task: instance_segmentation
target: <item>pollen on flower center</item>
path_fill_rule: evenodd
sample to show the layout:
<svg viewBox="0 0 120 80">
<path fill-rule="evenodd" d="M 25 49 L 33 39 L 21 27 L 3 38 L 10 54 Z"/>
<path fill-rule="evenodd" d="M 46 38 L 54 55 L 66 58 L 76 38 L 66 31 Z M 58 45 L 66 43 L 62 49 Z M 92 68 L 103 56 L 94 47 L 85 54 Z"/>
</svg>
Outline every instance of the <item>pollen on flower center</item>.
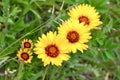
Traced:
<svg viewBox="0 0 120 80">
<path fill-rule="evenodd" d="M 28 53 L 24 52 L 21 54 L 21 58 L 25 60 L 28 60 L 29 58 L 29 57 Z"/>
<path fill-rule="evenodd" d="M 52 44 L 53 45 L 48 45 L 45 49 L 45 53 L 49 56 L 54 58 L 58 56 L 59 54 L 59 50 L 57 46 Z"/>
<path fill-rule="evenodd" d="M 74 43 L 78 41 L 79 41 L 79 34 L 75 31 L 70 31 L 69 33 L 68 31 L 67 38 L 69 41 L 69 42 Z"/>
<path fill-rule="evenodd" d="M 84 25 L 89 25 L 90 21 L 89 20 L 86 16 L 82 16 L 78 18 L 80 23 L 83 22 L 86 24 Z"/>
<path fill-rule="evenodd" d="M 31 44 L 29 42 L 25 42 L 24 44 L 24 48 L 31 48 Z"/>
</svg>

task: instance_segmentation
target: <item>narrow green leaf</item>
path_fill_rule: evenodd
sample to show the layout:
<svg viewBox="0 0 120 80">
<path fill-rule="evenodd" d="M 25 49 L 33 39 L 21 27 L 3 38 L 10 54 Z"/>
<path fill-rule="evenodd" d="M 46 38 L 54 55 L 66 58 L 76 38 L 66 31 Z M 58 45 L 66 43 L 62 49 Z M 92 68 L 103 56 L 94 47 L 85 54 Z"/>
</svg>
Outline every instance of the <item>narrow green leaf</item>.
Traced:
<svg viewBox="0 0 120 80">
<path fill-rule="evenodd" d="M 103 33 L 110 32 L 111 28 L 112 30 L 113 24 L 113 19 L 111 18 L 109 22 L 103 29 Z"/>
<path fill-rule="evenodd" d="M 42 70 L 37 73 L 32 77 L 31 76 L 31 80 L 36 80 L 43 75 L 43 70 Z"/>
<path fill-rule="evenodd" d="M 8 15 L 9 4 L 9 0 L 2 0 L 3 4 L 3 15 L 6 16 Z"/>
<path fill-rule="evenodd" d="M 5 37 L 3 32 L 0 32 L 0 44 L 4 43 Z"/>
<path fill-rule="evenodd" d="M 108 59 L 114 59 L 115 57 L 113 53 L 109 51 L 104 51 L 104 52 Z"/>
</svg>

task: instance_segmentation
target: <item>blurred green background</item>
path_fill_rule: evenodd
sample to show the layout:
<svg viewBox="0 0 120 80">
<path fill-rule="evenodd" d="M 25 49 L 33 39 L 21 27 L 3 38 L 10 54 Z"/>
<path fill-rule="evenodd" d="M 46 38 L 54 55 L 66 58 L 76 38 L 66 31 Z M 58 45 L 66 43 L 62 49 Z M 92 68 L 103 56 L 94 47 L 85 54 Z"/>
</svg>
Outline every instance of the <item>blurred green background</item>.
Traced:
<svg viewBox="0 0 120 80">
<path fill-rule="evenodd" d="M 0 80 L 42 80 L 44 76 L 46 78 L 43 80 L 120 80 L 120 0 L 3 0 L 1 1 L 0 2 Z M 89 44 L 89 49 L 82 54 L 79 50 L 76 54 L 71 54 L 71 58 L 68 62 L 64 62 L 62 66 L 60 67 L 53 66 L 49 66 L 49 68 L 44 67 L 42 61 L 38 59 L 37 60 L 37 55 L 33 54 L 34 57 L 31 64 L 24 64 L 19 61 L 16 56 L 17 52 L 20 47 L 21 43 L 21 40 L 25 38 L 32 39 L 34 43 L 40 35 L 49 31 L 56 31 L 58 26 L 64 21 L 68 19 L 69 17 L 67 14 L 68 10 L 72 7 L 78 5 L 84 3 L 86 3 L 91 5 L 95 7 L 95 9 L 99 12 L 101 16 L 101 21 L 104 23 L 100 26 L 102 30 L 92 30 L 92 36 L 93 38 L 89 41 L 88 46 Z"/>
</svg>

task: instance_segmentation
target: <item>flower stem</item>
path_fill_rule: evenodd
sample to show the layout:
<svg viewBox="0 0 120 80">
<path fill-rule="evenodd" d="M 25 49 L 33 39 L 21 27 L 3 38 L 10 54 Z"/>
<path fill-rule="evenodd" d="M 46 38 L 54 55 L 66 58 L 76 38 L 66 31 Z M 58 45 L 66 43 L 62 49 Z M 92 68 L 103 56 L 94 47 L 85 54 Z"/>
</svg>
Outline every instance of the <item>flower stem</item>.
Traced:
<svg viewBox="0 0 120 80">
<path fill-rule="evenodd" d="M 42 80 L 45 80 L 46 75 L 48 71 L 49 66 L 47 66 L 45 70 L 45 72 L 43 76 Z"/>
</svg>

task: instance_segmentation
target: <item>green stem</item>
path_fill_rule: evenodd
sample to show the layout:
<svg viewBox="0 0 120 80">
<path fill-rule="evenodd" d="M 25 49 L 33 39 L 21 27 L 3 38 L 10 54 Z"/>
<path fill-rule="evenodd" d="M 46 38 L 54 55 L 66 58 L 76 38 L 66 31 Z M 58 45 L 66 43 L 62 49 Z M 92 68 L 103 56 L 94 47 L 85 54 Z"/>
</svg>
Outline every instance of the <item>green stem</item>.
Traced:
<svg viewBox="0 0 120 80">
<path fill-rule="evenodd" d="M 21 80 L 22 76 L 23 78 L 24 71 L 23 73 L 24 68 L 24 64 L 25 63 L 21 62 L 20 63 L 17 75 L 15 79 L 13 80 Z"/>
<path fill-rule="evenodd" d="M 45 72 L 43 76 L 42 80 L 45 80 L 46 75 L 48 71 L 49 65 L 48 65 L 45 70 Z"/>
</svg>

